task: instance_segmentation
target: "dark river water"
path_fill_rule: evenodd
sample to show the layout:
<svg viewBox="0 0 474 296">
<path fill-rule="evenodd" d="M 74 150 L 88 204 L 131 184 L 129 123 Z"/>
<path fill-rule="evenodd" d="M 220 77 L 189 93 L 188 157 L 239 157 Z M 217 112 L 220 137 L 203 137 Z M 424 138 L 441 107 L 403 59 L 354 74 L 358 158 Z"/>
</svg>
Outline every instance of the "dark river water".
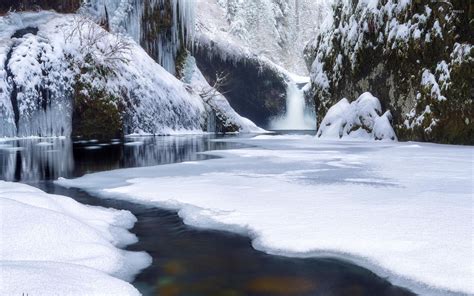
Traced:
<svg viewBox="0 0 474 296">
<path fill-rule="evenodd" d="M 153 264 L 137 276 L 133 284 L 145 295 L 179 296 L 208 295 L 216 296 L 267 295 L 413 295 L 410 291 L 396 286 L 366 269 L 341 260 L 326 258 L 309 259 L 274 256 L 252 249 L 249 237 L 225 232 L 198 229 L 185 225 L 174 212 L 118 200 L 96 198 L 76 189 L 66 189 L 55 185 L 52 181 L 60 177 L 71 178 L 94 172 L 123 168 L 156 165 L 195 160 L 204 160 L 210 157 L 198 153 L 209 150 L 242 148 L 242 144 L 211 141 L 216 136 L 171 136 L 132 138 L 102 142 L 90 141 L 74 141 L 66 139 L 34 139 L 0 142 L 0 179 L 25 183 L 38 187 L 47 192 L 69 196 L 83 203 L 129 210 L 138 217 L 138 221 L 132 231 L 138 236 L 139 242 L 127 248 L 147 252 L 153 257 Z"/>
</svg>

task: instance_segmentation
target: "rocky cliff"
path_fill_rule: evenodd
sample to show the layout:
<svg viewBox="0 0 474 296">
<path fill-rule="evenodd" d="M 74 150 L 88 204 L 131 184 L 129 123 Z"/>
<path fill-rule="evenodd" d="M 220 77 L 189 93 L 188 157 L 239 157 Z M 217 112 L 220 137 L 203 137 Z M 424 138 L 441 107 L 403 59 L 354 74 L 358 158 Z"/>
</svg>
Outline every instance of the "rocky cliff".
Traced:
<svg viewBox="0 0 474 296">
<path fill-rule="evenodd" d="M 382 108 L 391 110 L 393 117 L 393 124 L 399 139 L 464 144 L 474 144 L 474 72 L 474 54 L 472 34 L 473 28 L 473 1 L 450 0 L 444 1 L 414 0 L 401 1 L 385 0 L 353 0 L 349 1 L 337 0 L 334 5 L 334 18 L 318 36 L 306 48 L 305 57 L 311 72 L 312 87 L 319 123 L 330 107 L 343 98 L 357 98 L 360 94 L 369 91 L 381 100 Z"/>
<path fill-rule="evenodd" d="M 243 119 L 226 105 L 224 97 L 220 97 L 211 111 L 201 96 L 188 85 L 180 81 L 170 73 L 175 73 L 175 60 L 180 51 L 185 51 L 185 41 L 191 29 L 187 29 L 190 11 L 182 10 L 189 1 L 145 1 L 125 0 L 119 1 L 86 1 L 77 14 L 61 14 L 25 6 L 20 8 L 27 11 L 11 13 L 0 17 L 0 137 L 53 136 L 115 137 L 125 134 L 161 134 L 215 131 L 215 112 L 228 124 L 219 126 L 219 132 L 238 131 L 260 131 L 253 123 Z M 144 14 L 149 13 L 159 8 L 155 21 L 171 17 L 171 29 L 168 25 L 161 27 L 150 21 L 143 24 Z M 145 45 L 138 45 L 152 28 L 165 33 L 155 35 L 153 40 L 146 39 Z M 161 67 L 143 48 L 158 49 L 158 60 L 168 71 Z M 138 6 L 121 7 L 122 3 L 129 4 L 133 2 Z M 158 5 L 148 9 L 148 5 Z M 155 42 L 161 43 L 157 48 Z"/>
</svg>

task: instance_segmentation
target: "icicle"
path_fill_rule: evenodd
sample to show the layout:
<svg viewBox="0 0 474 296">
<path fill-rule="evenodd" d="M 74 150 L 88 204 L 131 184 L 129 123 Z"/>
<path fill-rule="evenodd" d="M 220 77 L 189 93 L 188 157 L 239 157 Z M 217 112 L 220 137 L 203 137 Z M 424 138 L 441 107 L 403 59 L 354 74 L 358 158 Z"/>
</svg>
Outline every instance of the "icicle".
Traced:
<svg viewBox="0 0 474 296">
<path fill-rule="evenodd" d="M 100 17 L 104 17 L 106 8 L 110 15 L 110 25 L 113 32 L 124 32 L 142 45 L 151 55 L 155 55 L 157 62 L 173 75 L 175 71 L 175 60 L 182 46 L 187 46 L 192 49 L 193 45 L 195 26 L 195 20 L 196 0 L 91 0 L 89 4 L 92 11 Z M 142 21 L 146 13 L 152 14 L 159 9 L 162 17 L 166 17 L 164 9 L 168 3 L 171 8 L 171 27 L 169 32 L 160 32 L 150 40 L 146 33 L 156 31 L 155 24 Z"/>
</svg>

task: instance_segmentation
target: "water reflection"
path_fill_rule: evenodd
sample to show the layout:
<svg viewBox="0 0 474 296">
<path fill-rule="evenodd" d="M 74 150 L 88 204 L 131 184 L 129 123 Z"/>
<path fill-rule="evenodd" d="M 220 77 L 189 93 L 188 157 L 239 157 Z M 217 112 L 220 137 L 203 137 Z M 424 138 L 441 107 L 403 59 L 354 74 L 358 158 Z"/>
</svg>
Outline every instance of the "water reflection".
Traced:
<svg viewBox="0 0 474 296">
<path fill-rule="evenodd" d="M 54 180 L 60 177 L 70 178 L 81 176 L 88 173 L 121 168 L 148 166 L 194 160 L 202 160 L 210 157 L 197 153 L 210 150 L 232 148 L 236 148 L 242 145 L 235 143 L 226 143 L 210 141 L 217 136 L 211 135 L 196 135 L 194 136 L 140 137 L 130 137 L 123 140 L 115 139 L 107 141 L 87 140 L 76 140 L 56 138 L 52 139 L 31 139 L 9 140 L 0 142 L 0 179 L 10 181 Z"/>
<path fill-rule="evenodd" d="M 26 139 L 10 141 L 4 141 L 0 143 L 0 179 L 11 181 L 23 181 L 43 179 L 55 179 L 61 176 L 68 176 L 74 169 L 74 161 L 72 152 L 73 146 L 70 139 Z"/>
</svg>

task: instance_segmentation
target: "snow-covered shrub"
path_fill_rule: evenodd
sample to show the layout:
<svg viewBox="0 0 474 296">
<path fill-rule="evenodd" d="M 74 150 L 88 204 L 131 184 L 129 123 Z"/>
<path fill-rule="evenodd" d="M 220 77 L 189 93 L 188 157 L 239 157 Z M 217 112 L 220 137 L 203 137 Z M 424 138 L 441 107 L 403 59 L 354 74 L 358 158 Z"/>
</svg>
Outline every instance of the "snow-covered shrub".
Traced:
<svg viewBox="0 0 474 296">
<path fill-rule="evenodd" d="M 398 140 L 391 125 L 391 113 L 388 111 L 382 114 L 382 108 L 379 100 L 370 93 L 366 92 L 357 99 L 351 103 L 345 98 L 342 99 L 329 109 L 322 121 L 317 133 L 317 137 L 328 138 L 343 138 L 347 137 L 354 138 L 362 138 L 380 140 Z"/>
<path fill-rule="evenodd" d="M 332 105 L 341 97 L 354 97 L 363 92 L 370 91 L 376 96 L 382 99 L 382 105 L 393 112 L 394 127 L 400 139 L 430 141 L 448 143 L 474 144 L 474 103 L 472 97 L 474 52 L 471 33 L 472 29 L 469 17 L 472 6 L 469 1 L 387 0 L 337 0 L 333 6 L 334 18 L 326 23 L 326 28 L 308 44 L 305 53 L 307 64 L 311 71 L 312 86 L 320 120 Z"/>
</svg>

